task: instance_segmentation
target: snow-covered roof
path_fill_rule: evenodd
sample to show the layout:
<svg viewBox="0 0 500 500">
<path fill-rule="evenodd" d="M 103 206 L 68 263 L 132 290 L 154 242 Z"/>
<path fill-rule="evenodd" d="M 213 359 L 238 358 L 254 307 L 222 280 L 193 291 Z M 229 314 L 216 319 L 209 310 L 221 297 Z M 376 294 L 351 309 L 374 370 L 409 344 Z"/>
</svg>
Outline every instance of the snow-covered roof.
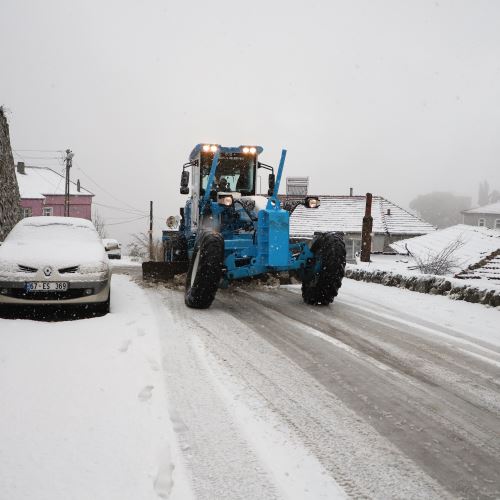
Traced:
<svg viewBox="0 0 500 500">
<path fill-rule="evenodd" d="M 476 264 L 496 251 L 500 249 L 500 231 L 482 227 L 459 224 L 451 227 L 436 231 L 430 234 L 403 240 L 393 243 L 390 246 L 400 254 L 407 254 L 407 248 L 413 255 L 417 255 L 422 258 L 439 253 L 455 241 L 461 241 L 462 245 L 454 252 L 453 257 L 457 264 L 460 270 L 465 270 L 468 266 Z"/>
<path fill-rule="evenodd" d="M 491 204 L 480 207 L 470 208 L 472 209 L 465 210 L 461 213 L 468 214 L 499 214 L 500 216 L 500 202 L 496 202 Z"/>
<path fill-rule="evenodd" d="M 20 193 L 21 199 L 42 199 L 46 196 L 55 195 L 65 195 L 65 177 L 57 172 L 48 167 L 24 166 L 24 174 L 20 173 L 16 170 L 16 175 Z M 81 187 L 78 192 L 76 183 L 70 181 L 70 195 L 93 196 L 93 193 Z"/>
<path fill-rule="evenodd" d="M 472 269 L 468 269 L 457 275 L 457 277 L 464 279 L 486 279 L 496 284 L 500 284 L 500 249 L 497 255 L 496 251 L 479 264 Z"/>
<path fill-rule="evenodd" d="M 310 237 L 317 231 L 341 231 L 345 233 L 360 233 L 362 229 L 362 223 L 365 212 L 366 196 L 346 196 L 320 195 L 321 205 L 316 209 L 309 209 L 300 204 L 294 211 L 290 219 L 290 236 L 295 237 Z M 396 235 L 420 235 L 435 231 L 435 227 L 384 198 L 380 196 L 373 196 L 372 205 L 373 233 Z"/>
</svg>

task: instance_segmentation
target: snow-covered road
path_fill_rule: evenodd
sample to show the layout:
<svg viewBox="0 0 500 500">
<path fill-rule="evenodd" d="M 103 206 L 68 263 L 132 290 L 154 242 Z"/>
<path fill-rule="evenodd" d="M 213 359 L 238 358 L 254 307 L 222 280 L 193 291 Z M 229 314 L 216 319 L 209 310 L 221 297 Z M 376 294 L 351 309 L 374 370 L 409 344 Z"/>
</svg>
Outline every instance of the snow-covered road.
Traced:
<svg viewBox="0 0 500 500">
<path fill-rule="evenodd" d="M 277 289 L 242 288 L 220 291 L 211 309 L 203 311 L 186 309 L 181 292 L 160 285 L 141 287 L 120 274 L 114 275 L 112 313 L 104 318 L 58 323 L 0 320 L 0 387 L 2 395 L 0 422 L 0 498 L 74 499 L 221 498 L 496 498 L 500 497 L 500 311 L 363 282 L 346 281 L 333 307 L 317 308 L 304 305 L 296 287 Z"/>
</svg>

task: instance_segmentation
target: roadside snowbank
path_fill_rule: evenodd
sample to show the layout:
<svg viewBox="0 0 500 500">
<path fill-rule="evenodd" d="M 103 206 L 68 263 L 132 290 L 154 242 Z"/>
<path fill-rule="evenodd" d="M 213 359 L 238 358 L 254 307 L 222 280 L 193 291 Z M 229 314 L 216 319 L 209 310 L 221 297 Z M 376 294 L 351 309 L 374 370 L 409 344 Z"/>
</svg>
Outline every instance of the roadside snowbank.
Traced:
<svg viewBox="0 0 500 500">
<path fill-rule="evenodd" d="M 2 394 L 0 409 L 0 499 L 92 500 L 182 499 L 192 497 L 170 420 L 160 367 L 161 363 L 157 324 L 144 292 L 124 276 L 114 275 L 111 313 L 104 317 L 72 321 L 48 323 L 25 320 L 0 320 L 0 390 Z"/>
</svg>

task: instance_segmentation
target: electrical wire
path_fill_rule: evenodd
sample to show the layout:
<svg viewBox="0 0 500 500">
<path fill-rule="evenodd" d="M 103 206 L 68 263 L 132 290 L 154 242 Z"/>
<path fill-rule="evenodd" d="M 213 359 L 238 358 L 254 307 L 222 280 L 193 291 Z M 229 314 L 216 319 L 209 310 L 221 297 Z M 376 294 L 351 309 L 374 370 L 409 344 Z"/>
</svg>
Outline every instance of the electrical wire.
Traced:
<svg viewBox="0 0 500 500">
<path fill-rule="evenodd" d="M 128 207 L 138 213 L 145 214 L 145 212 L 141 210 L 118 198 L 104 188 L 98 183 L 87 173 L 78 165 L 75 166 L 93 183 L 100 189 L 105 193 L 107 194 L 120 203 Z M 75 163 L 74 160 L 73 163 Z"/>
<path fill-rule="evenodd" d="M 125 213 L 132 215 L 135 215 L 148 216 L 147 212 L 134 211 L 126 209 L 119 207 L 103 204 L 93 201 L 93 205 L 96 205 L 102 207 L 111 209 Z"/>
<path fill-rule="evenodd" d="M 13 148 L 13 151 L 27 152 L 46 153 L 64 153 L 64 151 L 62 150 L 52 150 L 32 149 L 17 149 L 16 147 L 15 151 Z"/>
<path fill-rule="evenodd" d="M 88 174 L 78 165 L 75 165 L 79 171 L 93 183 L 97 187 L 120 203 L 130 208 L 129 209 L 94 202 L 91 204 L 98 206 L 114 210 L 130 215 L 139 216 L 131 219 L 125 219 L 118 222 L 110 223 L 105 225 L 117 225 L 129 223 L 150 217 L 148 213 L 138 209 L 118 198 L 104 188 Z M 34 157 L 22 155 L 18 152 L 64 153 L 64 150 L 48 150 L 26 149 L 12 149 L 13 153 L 24 161 L 28 159 L 58 159 L 64 162 L 64 157 Z M 53 186 L 57 191 L 61 182 L 64 178 L 62 174 L 64 167 L 59 175 L 61 176 L 57 186 L 53 184 L 45 179 L 44 180 Z M 35 170 L 35 172 L 40 177 L 42 176 Z M 75 163 L 73 159 L 73 164 Z"/>
<path fill-rule="evenodd" d="M 147 219 L 150 216 L 145 216 L 141 217 L 135 218 L 120 222 L 110 223 L 105 223 L 105 227 L 106 226 L 120 225 L 134 222 L 141 220 Z"/>
<path fill-rule="evenodd" d="M 30 160 L 49 160 L 56 159 L 60 160 L 61 158 L 62 157 L 36 156 L 26 156 L 22 157 L 22 158 Z M 21 157 L 21 156 L 18 152 L 13 150 L 14 154 Z"/>
</svg>

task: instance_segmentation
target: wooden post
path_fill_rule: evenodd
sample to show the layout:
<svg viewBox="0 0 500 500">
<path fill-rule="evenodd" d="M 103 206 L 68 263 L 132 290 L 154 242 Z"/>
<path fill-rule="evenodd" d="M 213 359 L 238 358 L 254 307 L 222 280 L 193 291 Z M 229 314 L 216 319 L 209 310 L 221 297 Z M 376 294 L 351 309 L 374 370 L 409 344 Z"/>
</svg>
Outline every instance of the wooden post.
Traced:
<svg viewBox="0 0 500 500">
<path fill-rule="evenodd" d="M 361 262 L 370 262 L 371 248 L 371 237 L 373 222 L 373 217 L 371 216 L 372 200 L 372 194 L 367 192 L 366 197 L 365 217 L 363 218 L 362 233 Z"/>
<path fill-rule="evenodd" d="M 150 215 L 149 236 L 149 253 L 150 261 L 154 261 L 153 248 L 153 201 L 150 201 Z"/>
<path fill-rule="evenodd" d="M 69 148 L 66 151 L 66 156 L 65 160 L 66 164 L 65 187 L 64 215 L 65 217 L 69 217 L 70 213 L 70 169 L 72 166 L 72 159 L 74 155 Z"/>
</svg>

